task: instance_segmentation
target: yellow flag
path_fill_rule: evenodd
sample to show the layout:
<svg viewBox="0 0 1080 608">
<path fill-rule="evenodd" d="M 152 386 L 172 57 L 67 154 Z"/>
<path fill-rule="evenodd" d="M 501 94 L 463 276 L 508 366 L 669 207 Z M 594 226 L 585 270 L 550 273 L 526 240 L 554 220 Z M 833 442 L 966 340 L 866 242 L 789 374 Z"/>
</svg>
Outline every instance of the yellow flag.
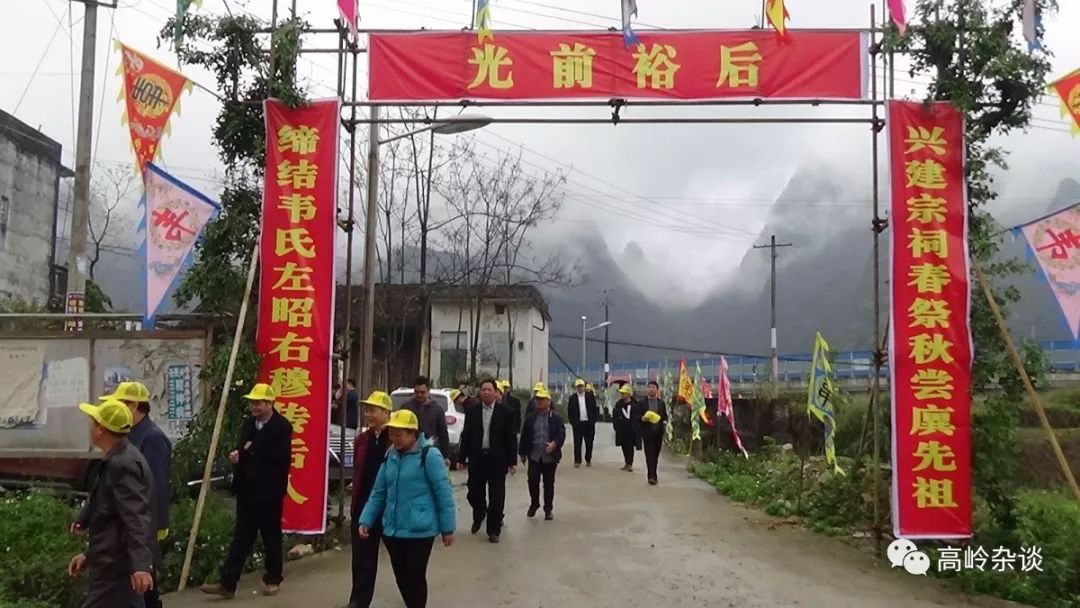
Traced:
<svg viewBox="0 0 1080 608">
<path fill-rule="evenodd" d="M 766 16 L 769 22 L 775 29 L 781 38 L 786 37 L 786 21 L 790 17 L 785 5 L 785 0 L 766 0 Z"/>
<path fill-rule="evenodd" d="M 694 390 L 694 386 L 688 372 L 685 359 L 680 362 L 679 375 L 679 385 L 677 398 L 689 407 L 693 403 Z"/>
</svg>

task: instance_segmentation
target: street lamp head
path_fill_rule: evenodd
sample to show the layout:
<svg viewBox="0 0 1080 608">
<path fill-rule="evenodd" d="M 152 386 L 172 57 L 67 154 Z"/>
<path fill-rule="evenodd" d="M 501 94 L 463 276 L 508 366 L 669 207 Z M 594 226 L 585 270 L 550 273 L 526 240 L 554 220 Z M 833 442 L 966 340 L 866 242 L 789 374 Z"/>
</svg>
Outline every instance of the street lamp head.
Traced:
<svg viewBox="0 0 1080 608">
<path fill-rule="evenodd" d="M 466 113 L 439 119 L 433 123 L 432 130 L 435 134 L 445 135 L 457 134 L 473 130 L 482 128 L 492 123 L 493 119 L 487 116 L 478 114 L 470 114 Z"/>
<path fill-rule="evenodd" d="M 583 316 L 582 314 L 581 319 L 583 322 L 586 321 L 587 318 L 584 314 Z"/>
</svg>

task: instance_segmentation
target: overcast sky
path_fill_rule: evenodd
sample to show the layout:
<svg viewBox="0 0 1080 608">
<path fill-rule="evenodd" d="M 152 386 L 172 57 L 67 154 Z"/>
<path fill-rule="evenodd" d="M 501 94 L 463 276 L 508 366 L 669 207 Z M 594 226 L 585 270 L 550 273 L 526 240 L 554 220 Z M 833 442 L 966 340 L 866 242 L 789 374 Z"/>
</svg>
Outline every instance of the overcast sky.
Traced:
<svg viewBox="0 0 1080 608">
<path fill-rule="evenodd" d="M 852 182 L 851 203 L 869 202 L 870 139 L 865 125 L 823 126 L 640 125 L 564 126 L 491 125 L 477 134 L 481 149 L 513 150 L 524 144 L 525 158 L 539 167 L 571 169 L 568 199 L 558 219 L 537 236 L 548 239 L 577 225 L 593 227 L 617 256 L 633 240 L 658 264 L 694 252 L 693 278 L 711 283 L 724 279 L 724 269 L 737 263 L 763 226 L 770 205 L 799 166 L 838 167 L 846 174 L 865 167 L 866 179 Z M 65 0 L 0 0 L 6 17 L 0 27 L 0 107 L 62 143 L 65 162 L 73 167 L 75 104 L 81 53 L 83 5 Z M 158 48 L 156 34 L 175 9 L 173 0 L 119 0 L 120 8 L 99 10 L 94 157 L 97 163 L 129 165 L 132 161 L 127 130 L 120 122 L 118 56 L 108 41 L 114 37 L 175 67 L 176 58 L 168 49 Z M 1045 97 L 1037 112 L 1036 128 L 1002 142 L 1012 152 L 1010 173 L 1001 183 L 1001 212 L 1006 222 L 1030 216 L 1027 210 L 1041 208 L 1063 177 L 1080 177 L 1080 144 L 1070 136 L 1053 98 Z M 213 96 L 196 88 L 181 100 L 181 114 L 172 118 L 172 133 L 162 144 L 162 162 L 172 173 L 213 195 L 223 172 L 209 135 L 219 104 Z M 602 29 L 618 24 L 619 0 L 493 0 L 493 22 L 496 29 Z M 752 26 L 761 6 L 759 0 L 639 0 L 641 28 L 742 28 Z M 410 28 L 459 29 L 470 22 L 471 0 L 360 0 L 362 25 L 368 28 Z M 864 0 L 788 0 L 791 28 L 867 27 L 869 4 Z M 1074 33 L 1080 21 L 1080 2 L 1063 1 L 1060 13 L 1046 20 L 1046 44 L 1055 53 L 1054 76 L 1080 66 L 1080 39 Z M 624 115 L 827 116 L 866 114 L 868 110 L 748 108 L 654 109 L 625 110 Z M 315 96 L 333 95 L 336 63 L 331 55 L 304 55 L 299 67 Z M 299 0 L 301 12 L 313 26 L 328 27 L 336 14 L 335 0 Z M 608 116 L 611 110 L 577 108 L 568 110 L 484 110 L 494 116 Z M 271 0 L 228 0 L 232 10 L 269 18 Z M 897 95 L 920 89 L 906 74 L 897 74 Z M 200 13 L 223 13 L 225 0 L 204 0 Z M 188 67 L 184 73 L 199 83 L 213 85 L 210 74 Z M 309 37 L 310 46 L 333 46 L 333 36 Z M 829 212 L 827 208 L 811 207 L 807 213 Z M 291 3 L 280 0 L 283 13 Z"/>
</svg>

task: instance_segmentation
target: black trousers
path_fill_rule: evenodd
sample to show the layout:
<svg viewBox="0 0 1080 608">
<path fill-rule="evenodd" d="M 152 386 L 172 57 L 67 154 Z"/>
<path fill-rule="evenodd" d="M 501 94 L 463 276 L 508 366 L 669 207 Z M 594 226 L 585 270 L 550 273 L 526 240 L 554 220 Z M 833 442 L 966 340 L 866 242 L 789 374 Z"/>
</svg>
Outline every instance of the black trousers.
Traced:
<svg viewBox="0 0 1080 608">
<path fill-rule="evenodd" d="M 653 480 L 657 479 L 657 465 L 663 442 L 663 435 L 662 430 L 659 432 L 651 432 L 644 434 L 643 440 L 648 479 Z"/>
<path fill-rule="evenodd" d="M 555 475 L 558 462 L 541 463 L 530 459 L 528 463 L 528 484 L 531 501 L 530 506 L 539 508 L 540 504 L 540 484 L 542 478 L 544 494 L 543 507 L 545 513 L 550 513 L 553 509 Z"/>
<path fill-rule="evenodd" d="M 235 590 L 245 563 L 252 550 L 257 535 L 261 536 L 265 551 L 265 572 L 263 578 L 265 584 L 279 585 L 283 579 L 283 537 L 281 525 L 281 503 L 270 504 L 253 502 L 240 496 L 237 501 L 236 510 L 236 520 L 233 537 L 226 560 L 221 573 L 221 582 L 228 590 Z"/>
<path fill-rule="evenodd" d="M 634 458 L 635 446 L 631 444 L 632 445 L 627 445 L 623 444 L 621 447 L 624 459 L 624 464 L 627 466 L 632 466 L 634 462 Z"/>
<path fill-rule="evenodd" d="M 500 535 L 504 515 L 507 466 L 503 459 L 484 454 L 479 457 L 471 457 L 468 468 L 468 486 L 467 499 L 473 510 L 473 521 L 478 522 L 486 519 L 486 530 L 488 535 Z"/>
<path fill-rule="evenodd" d="M 595 423 L 587 422 L 577 422 L 572 425 L 574 440 L 574 463 L 579 465 L 582 461 L 582 445 L 584 442 L 585 450 L 584 458 L 586 463 L 591 463 L 592 458 L 595 434 Z"/>
<path fill-rule="evenodd" d="M 358 526 L 354 523 L 351 527 L 351 538 L 352 558 L 351 563 L 352 587 L 349 602 L 349 608 L 369 608 L 373 598 L 378 569 L 379 555 L 379 549 L 381 541 L 381 530 L 378 526 L 368 531 L 370 535 L 368 539 L 362 539 L 359 535 Z"/>
<path fill-rule="evenodd" d="M 160 598 L 158 587 L 164 575 L 163 568 L 164 563 L 163 546 L 160 541 L 156 541 L 152 548 L 154 552 L 154 571 L 152 575 L 154 587 L 143 594 L 145 608 L 162 608 L 163 604 Z"/>
<path fill-rule="evenodd" d="M 117 579 L 91 579 L 86 597 L 80 608 L 144 608 L 144 602 L 143 597 L 135 593 L 129 576 Z"/>
<path fill-rule="evenodd" d="M 406 539 L 384 536 L 383 541 L 387 548 L 397 584 L 406 608 L 425 608 L 427 602 L 428 592 L 426 573 L 435 538 Z"/>
</svg>

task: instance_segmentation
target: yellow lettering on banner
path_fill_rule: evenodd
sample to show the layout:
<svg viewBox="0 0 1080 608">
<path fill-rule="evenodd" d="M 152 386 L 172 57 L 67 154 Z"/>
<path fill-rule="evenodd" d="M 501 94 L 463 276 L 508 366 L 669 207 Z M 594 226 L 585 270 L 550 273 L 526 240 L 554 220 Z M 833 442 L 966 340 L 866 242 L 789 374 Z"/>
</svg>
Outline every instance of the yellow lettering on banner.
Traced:
<svg viewBox="0 0 1080 608">
<path fill-rule="evenodd" d="M 592 88 L 593 80 L 593 58 L 596 54 L 595 50 L 581 43 L 575 43 L 572 48 L 568 43 L 559 43 L 559 50 L 549 52 L 553 60 L 553 88 L 573 88 L 578 85 L 582 88 Z"/>
<path fill-rule="evenodd" d="M 942 408 L 932 404 L 928 404 L 924 407 L 920 406 L 913 407 L 913 420 L 910 435 L 924 436 L 939 433 L 948 436 L 953 436 L 955 427 L 950 420 L 954 411 L 951 407 Z"/>
<path fill-rule="evenodd" d="M 921 365 L 941 360 L 944 364 L 953 363 L 954 359 L 948 350 L 954 345 L 945 339 L 942 334 L 927 334 L 923 333 L 912 337 L 908 340 L 911 347 L 910 357 L 917 363 Z"/>
<path fill-rule="evenodd" d="M 277 282 L 273 285 L 272 289 L 280 289 L 283 291 L 314 291 L 314 287 L 310 284 L 311 278 L 312 268 L 302 267 L 293 262 L 287 262 L 283 267 L 273 267 L 274 271 L 280 273 Z"/>
<path fill-rule="evenodd" d="M 273 338 L 270 340 L 276 344 L 271 350 L 270 355 L 279 355 L 279 360 L 284 363 L 294 361 L 304 363 L 308 361 L 310 357 L 310 349 L 308 345 L 313 344 L 313 338 L 310 336 L 301 336 L 291 331 L 279 338 Z"/>
<path fill-rule="evenodd" d="M 908 309 L 909 316 L 912 320 L 908 327 L 924 327 L 929 329 L 950 327 L 949 318 L 950 313 L 948 302 L 944 300 L 916 298 Z"/>
<path fill-rule="evenodd" d="M 947 266 L 938 264 L 938 265 L 928 263 L 912 266 L 908 274 L 910 281 L 908 285 L 916 288 L 917 293 L 923 294 L 924 293 L 941 294 L 943 288 L 951 282 L 951 278 Z"/>
<path fill-rule="evenodd" d="M 673 89 L 675 82 L 675 76 L 681 65 L 672 61 L 677 55 L 677 50 L 669 45 L 662 45 L 654 43 L 647 52 L 645 44 L 637 44 L 637 51 L 632 55 L 636 60 L 636 64 L 633 70 L 637 77 L 637 87 L 643 89 L 647 87 L 654 89 Z"/>
<path fill-rule="evenodd" d="M 271 384 L 278 398 L 296 398 L 311 395 L 310 389 L 312 382 L 309 369 L 295 367 L 293 368 L 276 368 L 271 371 Z M 303 432 L 298 429 L 293 428 L 297 432 Z"/>
<path fill-rule="evenodd" d="M 296 224 L 304 220 L 310 220 L 314 218 L 316 214 L 316 208 L 314 204 L 314 196 L 294 193 L 279 197 L 279 202 L 278 209 L 285 211 L 289 214 L 290 222 Z"/>
<path fill-rule="evenodd" d="M 271 303 L 271 323 L 285 322 L 291 328 L 312 326 L 314 298 L 289 298 L 273 297 Z"/>
<path fill-rule="evenodd" d="M 313 154 L 316 150 L 319 139 L 318 130 L 307 125 L 300 125 L 295 128 L 289 125 L 285 125 L 280 128 L 278 132 L 278 150 L 282 152 L 288 151 L 302 155 Z"/>
<path fill-rule="evenodd" d="M 720 71 L 716 87 L 726 86 L 730 88 L 738 88 L 743 86 L 756 87 L 759 81 L 759 63 L 762 59 L 756 44 L 751 41 L 734 47 L 720 46 Z"/>
<path fill-rule="evenodd" d="M 917 222 L 922 224 L 941 223 L 945 221 L 945 207 L 947 202 L 945 198 L 934 197 L 926 192 L 915 198 L 910 198 L 906 201 L 909 214 L 907 220 L 909 222 Z"/>
<path fill-rule="evenodd" d="M 305 159 L 301 159 L 298 163 L 294 164 L 290 161 L 286 159 L 279 164 L 277 168 L 277 184 L 280 186 L 290 186 L 296 189 L 311 189 L 315 187 L 316 180 L 318 172 L 318 166 Z"/>
<path fill-rule="evenodd" d="M 296 253 L 305 258 L 314 258 L 316 255 L 314 244 L 314 240 L 307 229 L 302 228 L 277 229 L 275 233 L 275 254 L 278 256 L 284 256 L 290 253 Z"/>
<path fill-rule="evenodd" d="M 291 456 L 292 460 L 291 465 L 293 469 L 301 470 L 305 467 L 306 459 L 306 454 L 311 450 L 306 446 L 306 442 L 301 438 L 293 437 L 291 441 Z"/>
<path fill-rule="evenodd" d="M 291 423 L 294 434 L 302 434 L 304 427 L 311 417 L 308 407 L 292 402 L 277 405 L 278 412 Z M 303 441 L 295 437 L 293 443 L 295 447 L 297 441 Z"/>
<path fill-rule="evenodd" d="M 922 257 L 926 254 L 930 253 L 935 255 L 939 258 L 944 259 L 948 257 L 948 236 L 945 230 L 923 230 L 913 227 L 911 232 L 908 236 L 908 248 L 912 250 L 912 255 L 917 258 Z"/>
<path fill-rule="evenodd" d="M 953 399 L 954 379 L 948 371 L 934 368 L 924 369 L 917 370 L 916 375 L 910 379 L 917 400 L 943 399 L 948 400 Z"/>
<path fill-rule="evenodd" d="M 507 70 L 503 76 L 502 68 L 512 66 L 514 61 L 508 56 L 508 50 L 504 47 L 489 43 L 482 48 L 472 47 L 473 59 L 467 60 L 469 64 L 476 66 L 476 74 L 473 81 L 467 88 L 472 89 L 486 83 L 493 89 L 508 89 L 513 87 L 513 70 Z"/>
<path fill-rule="evenodd" d="M 947 141 L 943 138 L 944 128 L 936 126 L 929 130 L 927 128 L 919 126 L 907 126 L 908 136 L 903 142 L 911 145 L 905 151 L 905 155 L 925 149 L 929 149 L 937 155 L 942 156 L 946 153 L 946 149 Z"/>
<path fill-rule="evenodd" d="M 920 477 L 916 477 L 915 488 L 913 495 L 917 502 L 917 507 L 921 509 L 928 508 L 954 508 L 958 506 L 953 497 L 953 481 L 948 479 L 939 479 Z"/>
<path fill-rule="evenodd" d="M 953 449 L 949 446 L 933 440 L 926 442 L 920 441 L 913 455 L 921 459 L 921 462 L 913 468 L 913 471 L 920 471 L 928 469 L 944 472 L 956 471 L 957 467 L 955 461 L 955 454 Z"/>
<path fill-rule="evenodd" d="M 946 187 L 945 173 L 944 166 L 932 159 L 928 159 L 924 161 L 910 161 L 906 163 L 907 187 L 916 187 L 931 190 L 940 190 Z"/>
<path fill-rule="evenodd" d="M 309 499 L 295 490 L 291 482 L 291 472 L 288 479 L 287 494 L 290 500 L 299 505 L 305 504 Z"/>
</svg>

